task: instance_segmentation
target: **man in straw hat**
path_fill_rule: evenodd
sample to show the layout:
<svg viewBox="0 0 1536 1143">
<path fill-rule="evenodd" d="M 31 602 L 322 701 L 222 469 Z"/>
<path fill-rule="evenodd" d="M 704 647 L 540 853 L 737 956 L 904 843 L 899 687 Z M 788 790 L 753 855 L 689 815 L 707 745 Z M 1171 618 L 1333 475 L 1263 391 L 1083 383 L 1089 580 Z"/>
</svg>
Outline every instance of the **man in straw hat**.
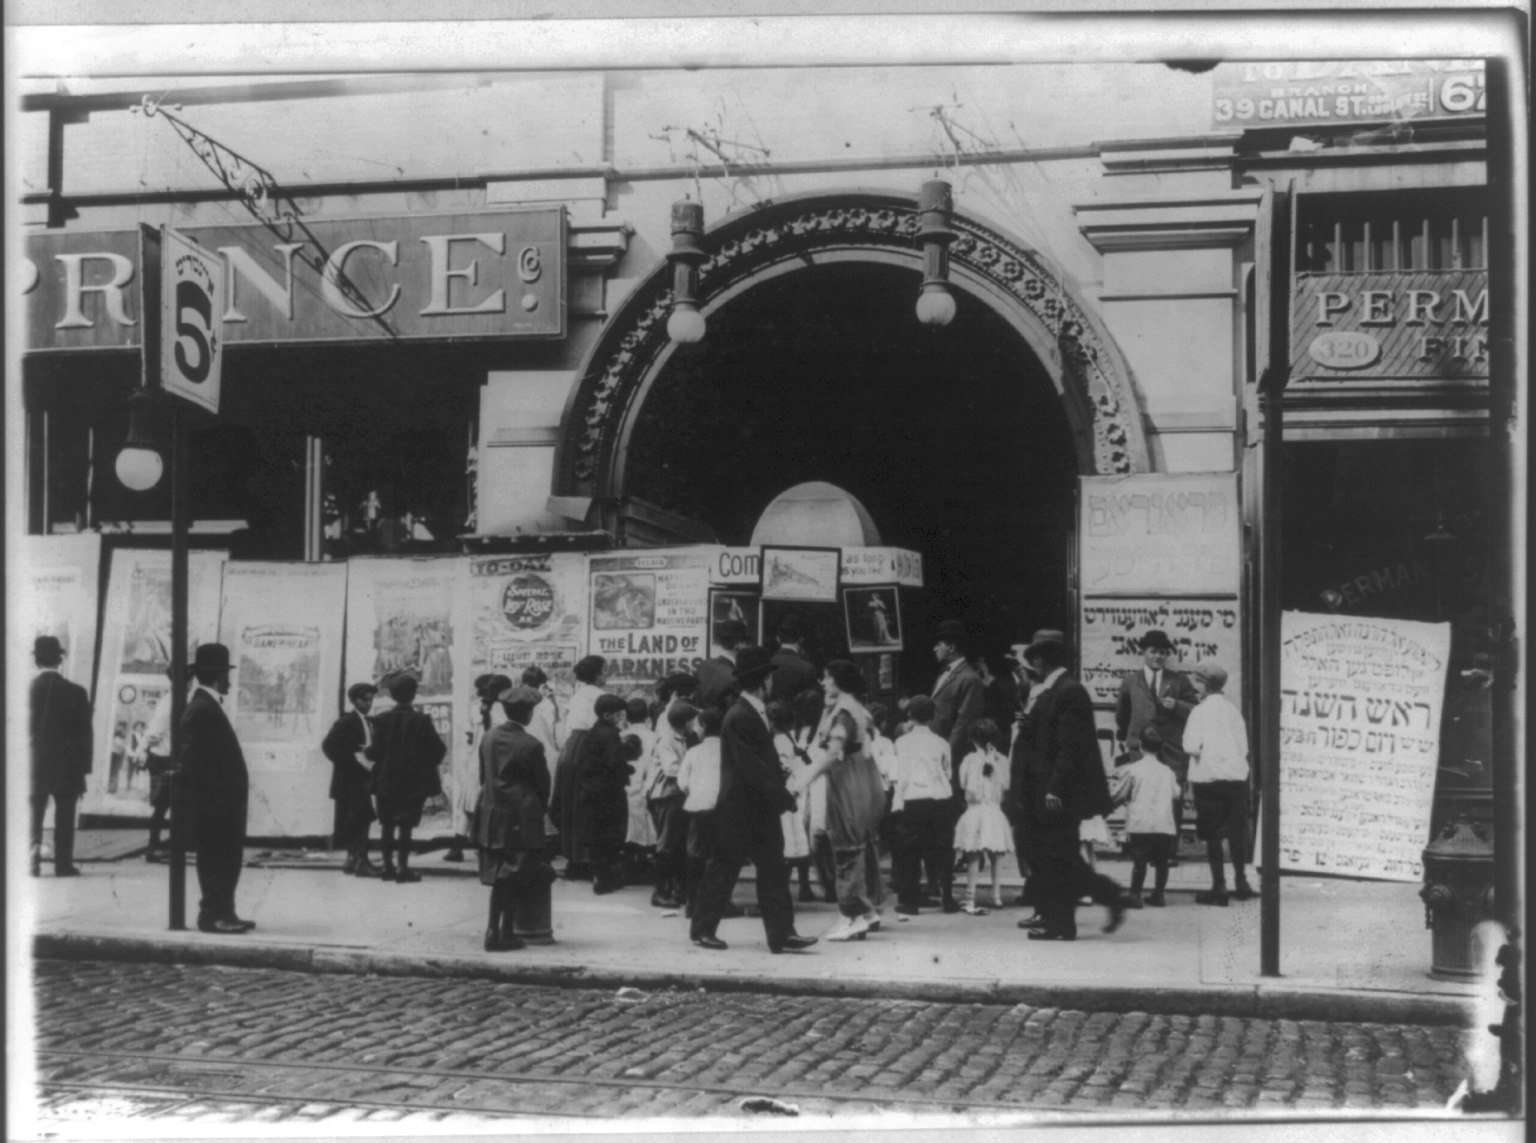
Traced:
<svg viewBox="0 0 1536 1143">
<path fill-rule="evenodd" d="M 1079 845 L 1079 824 L 1091 817 L 1108 813 L 1111 807 L 1107 779 L 1097 737 L 1091 698 L 1081 683 L 1069 674 L 1070 652 L 1059 632 L 1042 631 L 1024 648 L 1023 658 L 1041 678 L 1032 694 L 1032 704 L 1016 745 L 1022 765 L 1020 800 L 1031 839 L 1029 858 L 1034 868 L 1034 896 L 1041 920 L 1020 922 L 1031 940 L 1071 941 L 1076 939 L 1075 913 L 1079 897 L 1087 895 L 1110 910 L 1105 932 L 1114 932 L 1124 919 L 1125 895 L 1114 881 L 1089 869 Z"/>
<path fill-rule="evenodd" d="M 61 644 L 54 635 L 41 635 L 34 640 L 34 660 L 39 670 L 30 686 L 31 799 L 30 874 L 40 876 L 42 827 L 50 797 L 55 807 L 54 860 L 56 877 L 78 876 L 80 871 L 73 863 L 76 803 L 85 789 L 85 775 L 91 770 L 91 706 L 86 689 L 64 677 L 59 669 L 65 654 Z"/>
<path fill-rule="evenodd" d="M 732 676 L 740 693 L 722 722 L 720 791 L 710 818 L 710 852 L 699 888 L 689 933 L 693 943 L 709 950 L 723 950 L 727 947 L 716 932 L 744 863 L 755 865 L 757 898 L 770 953 L 799 952 L 814 944 L 817 939 L 798 936 L 794 929 L 794 910 L 783 853 L 782 813 L 795 809 L 795 797 L 786 789 L 766 710 L 769 679 L 776 666 L 766 647 L 750 645 L 739 648 Z"/>
<path fill-rule="evenodd" d="M 196 870 L 202 894 L 197 925 L 201 931 L 225 934 L 242 934 L 255 927 L 254 922 L 241 919 L 235 911 L 235 892 L 242 870 L 249 790 L 248 774 L 242 750 L 223 704 L 230 687 L 231 662 L 229 649 L 223 644 L 209 643 L 198 646 L 191 669 L 196 684 L 182 716 L 179 772 L 188 792 L 190 834 L 196 856 Z"/>
</svg>

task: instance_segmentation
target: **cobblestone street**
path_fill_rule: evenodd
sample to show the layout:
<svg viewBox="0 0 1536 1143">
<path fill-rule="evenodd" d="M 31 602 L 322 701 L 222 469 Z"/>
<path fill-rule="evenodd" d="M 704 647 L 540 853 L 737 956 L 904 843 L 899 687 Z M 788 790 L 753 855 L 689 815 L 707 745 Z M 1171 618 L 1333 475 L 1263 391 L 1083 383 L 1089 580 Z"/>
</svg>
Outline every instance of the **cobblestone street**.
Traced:
<svg viewBox="0 0 1536 1143">
<path fill-rule="evenodd" d="M 663 1116 L 749 1116 L 741 1101 L 764 1096 L 796 1106 L 804 1116 L 1134 1112 L 1324 1113 L 1337 1109 L 1441 1109 L 1463 1076 L 1462 1031 L 1454 1027 L 1310 1022 L 1064 1010 L 1016 1006 L 726 994 L 562 989 L 482 982 L 294 973 L 272 970 L 42 960 L 37 964 L 39 1123 L 44 1130 L 89 1116 L 202 1123 L 391 1121 L 421 1123 L 459 1117 L 633 1118 Z"/>
</svg>

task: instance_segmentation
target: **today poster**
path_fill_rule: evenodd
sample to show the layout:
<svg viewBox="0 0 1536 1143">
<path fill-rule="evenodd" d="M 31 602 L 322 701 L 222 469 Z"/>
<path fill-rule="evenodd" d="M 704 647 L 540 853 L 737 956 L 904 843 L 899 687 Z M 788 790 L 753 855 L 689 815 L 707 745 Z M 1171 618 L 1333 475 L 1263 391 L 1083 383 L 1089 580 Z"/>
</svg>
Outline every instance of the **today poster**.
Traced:
<svg viewBox="0 0 1536 1143">
<path fill-rule="evenodd" d="M 171 560 L 169 551 L 118 549 L 112 553 L 109 567 L 93 731 L 93 766 L 81 808 L 84 813 L 139 816 L 149 814 L 149 775 L 136 769 L 133 760 L 155 705 L 165 691 L 172 654 Z M 226 556 L 221 552 L 188 552 L 188 663 L 201 643 L 217 641 L 222 573 Z"/>
<path fill-rule="evenodd" d="M 334 718 L 334 700 L 341 678 L 343 623 L 347 577 L 347 565 L 232 561 L 226 566 L 219 626 L 220 641 L 229 647 L 234 670 L 225 707 L 242 747 L 251 779 L 247 833 L 298 836 L 330 833 L 334 808 L 328 796 L 331 768 L 318 747 Z"/>
<path fill-rule="evenodd" d="M 1286 612 L 1282 614 L 1280 868 L 1413 883 L 1422 880 L 1422 851 L 1427 841 L 1439 757 L 1440 731 L 1450 646 L 1450 625 L 1388 619 Z"/>
</svg>

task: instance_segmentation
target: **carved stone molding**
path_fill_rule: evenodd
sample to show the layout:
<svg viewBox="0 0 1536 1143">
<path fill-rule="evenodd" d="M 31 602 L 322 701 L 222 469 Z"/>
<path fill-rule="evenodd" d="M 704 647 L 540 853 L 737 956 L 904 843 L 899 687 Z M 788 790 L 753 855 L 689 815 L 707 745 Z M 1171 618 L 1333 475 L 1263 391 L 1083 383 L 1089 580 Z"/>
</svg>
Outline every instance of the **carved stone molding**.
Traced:
<svg viewBox="0 0 1536 1143">
<path fill-rule="evenodd" d="M 1064 382 L 1092 417 L 1092 460 L 1097 474 L 1129 473 L 1147 467 L 1137 402 L 1122 363 L 1101 330 L 1057 278 L 1033 254 L 1007 238 L 958 215 L 951 224 L 959 235 L 950 248 L 951 263 L 982 277 L 1018 301 L 1042 324 L 1056 345 Z M 565 434 L 556 468 L 557 493 L 598 495 L 631 399 L 667 345 L 666 322 L 672 299 L 665 267 L 660 267 L 636 287 L 593 350 L 567 414 Z M 722 224 L 704 238 L 714 254 L 699 268 L 699 295 L 702 303 L 781 262 L 819 250 L 860 248 L 887 249 L 911 257 L 918 218 L 912 205 L 871 196 L 852 203 L 820 200 L 773 204 Z"/>
</svg>

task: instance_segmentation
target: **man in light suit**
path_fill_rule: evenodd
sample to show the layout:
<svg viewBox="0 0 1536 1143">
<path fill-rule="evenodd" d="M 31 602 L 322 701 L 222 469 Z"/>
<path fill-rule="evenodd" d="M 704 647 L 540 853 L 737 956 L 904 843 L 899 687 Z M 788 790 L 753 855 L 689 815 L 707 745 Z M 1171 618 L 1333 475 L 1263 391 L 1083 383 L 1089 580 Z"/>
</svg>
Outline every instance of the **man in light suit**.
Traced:
<svg viewBox="0 0 1536 1143">
<path fill-rule="evenodd" d="M 787 790 L 766 712 L 766 699 L 774 664 L 767 648 L 749 645 L 738 649 L 733 677 L 740 694 L 725 716 L 721 731 L 720 792 L 710 818 L 710 852 L 696 898 L 690 934 L 693 943 L 709 950 L 723 950 L 728 946 L 715 934 L 743 865 L 749 861 L 755 865 L 757 896 L 770 953 L 799 952 L 816 943 L 816 938 L 798 936 L 794 930 L 794 910 L 783 853 L 782 813 L 795 809 L 795 797 Z"/>
<path fill-rule="evenodd" d="M 249 779 L 243 752 L 222 703 L 230 688 L 231 663 L 228 647 L 212 642 L 197 647 L 192 668 L 196 684 L 182 717 L 178 773 L 188 790 L 190 834 L 196 854 L 196 870 L 202 894 L 197 925 L 201 932 L 242 935 L 255 927 L 254 922 L 239 918 L 235 910 L 235 892 L 241 873 L 248 807 Z"/>
<path fill-rule="evenodd" d="M 377 877 L 380 870 L 369 861 L 368 853 L 370 825 L 375 819 L 370 792 L 370 765 L 363 753 L 372 744 L 373 730 L 368 717 L 377 689 L 373 683 L 361 682 L 349 687 L 346 696 L 354 709 L 338 718 L 322 741 L 321 750 L 334 767 L 328 795 L 335 803 L 334 828 L 335 844 L 348 852 L 341 872 L 362 877 Z"/>
<path fill-rule="evenodd" d="M 971 751 L 970 732 L 972 725 L 985 714 L 986 693 L 983 679 L 968 663 L 963 655 L 967 638 L 964 627 L 959 621 L 945 620 L 936 629 L 935 656 L 941 667 L 931 695 L 936 710 L 930 729 L 949 742 L 954 773 L 953 784 L 956 797 L 960 797 L 958 778 L 960 763 Z"/>
<path fill-rule="evenodd" d="M 42 827 L 50 797 L 55 803 L 54 857 L 55 875 L 61 877 L 79 876 L 80 871 L 73 863 L 76 803 L 85 790 L 85 775 L 91 770 L 91 705 L 86 690 L 59 673 L 65 652 L 55 636 L 45 635 L 35 638 L 33 655 L 39 671 L 30 687 L 30 732 L 32 765 L 30 873 L 40 876 Z"/>
<path fill-rule="evenodd" d="M 1040 676 L 1035 697 L 1015 743 L 1016 768 L 1024 783 L 1018 800 L 1028 821 L 1035 901 L 1040 917 L 1020 922 L 1031 940 L 1073 941 L 1077 937 L 1075 914 L 1078 898 L 1086 894 L 1110 910 L 1105 932 L 1114 932 L 1123 921 L 1125 896 L 1116 882 L 1091 870 L 1082 855 L 1078 833 L 1080 822 L 1111 810 L 1107 779 L 1097 737 L 1091 698 L 1082 684 L 1068 673 L 1070 653 L 1059 632 L 1041 631 L 1025 649 L 1024 658 Z"/>
<path fill-rule="evenodd" d="M 1200 699 L 1189 679 L 1180 672 L 1167 669 L 1167 660 L 1176 650 L 1165 632 L 1150 628 L 1138 643 L 1143 655 L 1143 667 L 1123 675 L 1117 699 L 1115 717 L 1117 738 L 1116 754 L 1124 753 L 1128 744 L 1139 743 L 1141 731 L 1148 725 L 1154 726 L 1162 740 L 1158 758 L 1173 771 L 1179 782 L 1181 794 L 1175 805 L 1176 827 L 1181 824 L 1183 800 L 1188 791 L 1187 782 L 1189 759 L 1182 747 L 1184 726 Z"/>
</svg>

